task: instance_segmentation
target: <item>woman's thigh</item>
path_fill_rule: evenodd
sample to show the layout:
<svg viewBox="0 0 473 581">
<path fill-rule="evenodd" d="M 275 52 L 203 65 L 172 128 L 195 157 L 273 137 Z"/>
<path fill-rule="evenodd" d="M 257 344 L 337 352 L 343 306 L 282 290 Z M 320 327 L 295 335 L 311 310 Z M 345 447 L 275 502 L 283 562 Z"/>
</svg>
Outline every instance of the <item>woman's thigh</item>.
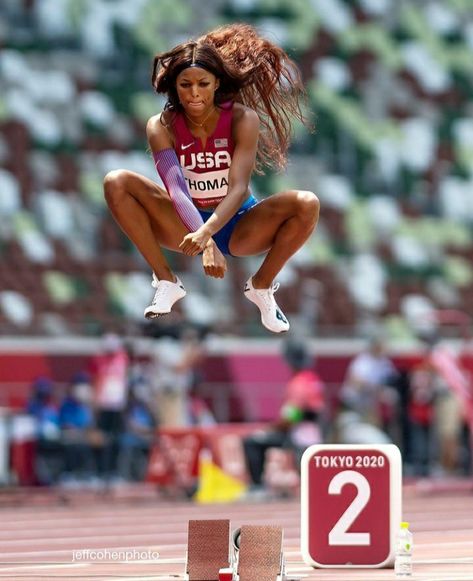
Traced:
<svg viewBox="0 0 473 581">
<path fill-rule="evenodd" d="M 130 195 L 142 206 L 148 215 L 153 232 L 159 245 L 174 251 L 180 252 L 179 245 L 188 231 L 181 220 L 176 211 L 168 193 L 151 180 L 141 175 L 131 171 L 125 170 L 121 170 L 118 175 L 117 179 L 129 195 Z"/>
<path fill-rule="evenodd" d="M 258 204 L 246 212 L 236 225 L 230 239 L 229 246 L 230 251 L 233 256 L 249 256 L 266 252 L 272 247 L 277 231 L 286 220 L 297 212 L 297 192 L 290 191 L 275 194 L 263 200 Z"/>
</svg>

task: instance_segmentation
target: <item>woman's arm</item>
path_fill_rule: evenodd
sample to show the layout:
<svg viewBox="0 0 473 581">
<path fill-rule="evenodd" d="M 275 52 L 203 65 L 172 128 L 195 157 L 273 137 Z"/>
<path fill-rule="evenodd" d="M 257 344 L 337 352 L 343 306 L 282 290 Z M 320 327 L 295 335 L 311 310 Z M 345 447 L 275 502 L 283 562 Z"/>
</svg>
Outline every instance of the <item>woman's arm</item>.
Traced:
<svg viewBox="0 0 473 581">
<path fill-rule="evenodd" d="M 245 109 L 234 125 L 234 135 L 235 147 L 229 174 L 229 184 L 227 194 L 214 211 L 211 217 L 197 231 L 186 236 L 180 246 L 185 254 L 192 254 L 200 252 L 206 241 L 223 227 L 234 215 L 241 206 L 247 195 L 250 178 L 255 165 L 260 123 L 257 114 L 250 109 Z"/>
<path fill-rule="evenodd" d="M 235 125 L 234 132 L 235 148 L 229 173 L 229 180 L 228 193 L 205 224 L 210 236 L 221 229 L 233 216 L 246 198 L 250 180 L 255 164 L 259 132 L 259 119 L 256 113 L 250 109 L 246 109 Z"/>
<path fill-rule="evenodd" d="M 174 147 L 173 139 L 169 131 L 161 121 L 159 116 L 154 116 L 148 121 L 146 129 L 147 133 L 148 141 L 152 151 L 156 169 L 161 178 L 175 208 L 177 213 L 188 230 L 194 232 L 202 226 L 203 222 L 202 218 L 193 203 L 186 184 Z"/>
</svg>

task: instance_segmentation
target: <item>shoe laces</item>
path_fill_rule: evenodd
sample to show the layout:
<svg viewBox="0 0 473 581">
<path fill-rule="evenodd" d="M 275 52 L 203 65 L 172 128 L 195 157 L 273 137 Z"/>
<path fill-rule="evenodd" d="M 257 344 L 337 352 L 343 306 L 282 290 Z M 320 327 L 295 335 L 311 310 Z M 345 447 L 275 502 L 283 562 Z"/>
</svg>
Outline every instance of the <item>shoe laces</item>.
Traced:
<svg viewBox="0 0 473 581">
<path fill-rule="evenodd" d="M 266 289 L 256 289 L 260 295 L 264 302 L 265 306 L 268 310 L 272 309 L 275 305 L 274 293 L 279 289 L 281 283 L 274 283 L 270 288 Z"/>
</svg>

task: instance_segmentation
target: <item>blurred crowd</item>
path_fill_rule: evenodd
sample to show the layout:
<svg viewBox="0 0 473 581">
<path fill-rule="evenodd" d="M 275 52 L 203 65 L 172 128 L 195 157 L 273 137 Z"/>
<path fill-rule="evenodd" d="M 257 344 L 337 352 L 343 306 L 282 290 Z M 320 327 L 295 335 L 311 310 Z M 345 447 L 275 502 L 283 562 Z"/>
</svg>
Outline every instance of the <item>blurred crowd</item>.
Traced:
<svg viewBox="0 0 473 581">
<path fill-rule="evenodd" d="M 297 488 L 298 482 L 297 474 L 304 449 L 313 444 L 350 444 L 379 445 L 393 443 L 401 449 L 404 476 L 413 478 L 466 476 L 472 474 L 473 399 L 469 375 L 463 367 L 457 353 L 444 345 L 437 336 L 425 337 L 424 349 L 418 364 L 406 369 L 396 366 L 387 354 L 384 337 L 375 334 L 367 343 L 366 348 L 353 357 L 347 368 L 344 380 L 334 393 L 314 369 L 314 361 L 302 342 L 289 341 L 285 350 L 285 357 L 294 374 L 288 383 L 279 419 L 265 430 L 259 430 L 243 441 L 251 485 L 250 492 L 258 496 L 273 488 L 285 491 Z M 290 454 L 285 457 L 274 453 L 278 449 L 284 449 Z"/>
<path fill-rule="evenodd" d="M 412 339 L 412 323 L 434 308 L 453 308 L 473 313 L 473 207 L 471 194 L 473 166 L 472 75 L 473 25 L 469 0 L 297 0 L 288 5 L 285 0 L 214 0 L 203 5 L 197 0 L 175 0 L 171 8 L 166 0 L 84 0 L 4 0 L 0 7 L 0 193 L 0 326 L 6 334 L 100 334 L 106 331 L 141 333 L 143 306 L 151 299 L 150 273 L 105 210 L 101 180 L 110 169 L 127 168 L 158 180 L 145 141 L 145 121 L 164 105 L 151 89 L 149 79 L 152 55 L 219 22 L 246 20 L 286 48 L 300 65 L 308 92 L 308 114 L 317 129 L 313 135 L 297 129 L 288 169 L 284 174 L 257 177 L 251 187 L 259 197 L 290 187 L 316 191 L 323 204 L 318 232 L 281 273 L 281 301 L 290 318 L 316 335 L 360 336 L 374 321 L 381 323 L 390 337 L 405 341 Z M 246 336 L 263 332 L 242 297 L 241 286 L 254 265 L 240 259 L 224 281 L 212 281 L 185 258 L 174 257 L 173 265 L 191 291 L 176 315 L 227 334 Z"/>
<path fill-rule="evenodd" d="M 115 334 L 104 335 L 102 352 L 91 359 L 88 369 L 75 374 L 65 389 L 61 389 L 49 378 L 39 377 L 33 383 L 25 411 L 34 419 L 35 445 L 34 473 L 36 483 L 41 485 L 58 484 L 73 486 L 96 485 L 145 480 L 151 447 L 159 444 L 158 427 L 184 427 L 213 425 L 215 421 L 204 400 L 198 397 L 196 390 L 199 380 L 198 368 L 203 354 L 193 330 L 187 329 L 180 339 L 168 339 L 159 341 L 159 354 L 143 359 Z"/>
<path fill-rule="evenodd" d="M 246 471 L 250 494 L 265 494 L 270 490 L 289 492 L 298 488 L 300 460 L 305 449 L 312 444 L 331 443 L 356 444 L 396 444 L 401 449 L 405 475 L 415 478 L 472 475 L 471 428 L 473 424 L 473 400 L 468 377 L 457 356 L 434 336 L 426 338 L 423 354 L 414 366 L 404 369 L 394 364 L 386 352 L 384 337 L 374 335 L 363 349 L 350 360 L 342 384 L 335 386 L 327 384 L 317 369 L 317 359 L 302 339 L 289 339 L 283 343 L 282 356 L 291 374 L 280 397 L 280 407 L 274 418 L 239 439 L 237 457 L 241 456 Z M 215 399 L 202 397 L 202 364 L 206 356 L 205 343 L 194 329 L 186 327 L 178 339 L 159 339 L 151 356 L 142 357 L 113 333 L 104 336 L 102 352 L 92 358 L 87 369 L 76 374 L 65 389 L 58 389 L 49 378 L 41 377 L 33 383 L 25 411 L 35 420 L 35 482 L 42 485 L 95 486 L 146 480 L 151 451 L 161 448 L 159 428 L 210 428 L 227 419 L 220 417 L 214 404 L 222 398 L 222 392 Z"/>
<path fill-rule="evenodd" d="M 341 406 L 336 425 L 340 441 L 347 443 L 396 443 L 402 451 L 405 474 L 409 476 L 446 476 L 471 474 L 471 431 L 473 427 L 471 411 L 471 395 L 470 380 L 460 361 L 458 354 L 443 345 L 437 337 L 431 336 L 426 340 L 422 357 L 414 367 L 409 369 L 397 369 L 386 355 L 383 341 L 378 338 L 373 338 L 367 349 L 355 357 L 348 368 L 340 399 Z M 438 364 L 441 359 L 447 363 L 448 368 Z M 462 386 L 458 385 L 457 378 L 461 378 Z"/>
</svg>

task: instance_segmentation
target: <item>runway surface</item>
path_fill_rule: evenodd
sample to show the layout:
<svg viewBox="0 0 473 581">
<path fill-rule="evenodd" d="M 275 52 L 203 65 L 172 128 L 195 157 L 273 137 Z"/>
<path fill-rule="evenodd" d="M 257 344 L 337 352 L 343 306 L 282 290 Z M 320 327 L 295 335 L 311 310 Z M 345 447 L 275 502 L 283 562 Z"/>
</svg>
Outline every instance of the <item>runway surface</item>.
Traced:
<svg viewBox="0 0 473 581">
<path fill-rule="evenodd" d="M 393 569 L 322 569 L 314 570 L 303 564 L 299 550 L 299 504 L 297 500 L 243 503 L 227 505 L 197 505 L 191 502 L 164 500 L 149 490 L 144 494 L 101 498 L 94 494 L 70 495 L 68 503 L 61 503 L 56 495 L 34 496 L 0 496 L 0 579 L 17 580 L 31 579 L 106 580 L 121 581 L 125 579 L 153 581 L 175 580 L 183 578 L 188 520 L 197 518 L 229 518 L 233 529 L 243 524 L 275 524 L 284 526 L 284 545 L 288 572 L 292 578 L 331 581 L 381 581 L 395 579 Z M 427 485 L 411 487 L 404 489 L 404 518 L 410 521 L 415 543 L 413 581 L 473 581 L 473 493 L 470 485 L 445 488 Z"/>
</svg>

